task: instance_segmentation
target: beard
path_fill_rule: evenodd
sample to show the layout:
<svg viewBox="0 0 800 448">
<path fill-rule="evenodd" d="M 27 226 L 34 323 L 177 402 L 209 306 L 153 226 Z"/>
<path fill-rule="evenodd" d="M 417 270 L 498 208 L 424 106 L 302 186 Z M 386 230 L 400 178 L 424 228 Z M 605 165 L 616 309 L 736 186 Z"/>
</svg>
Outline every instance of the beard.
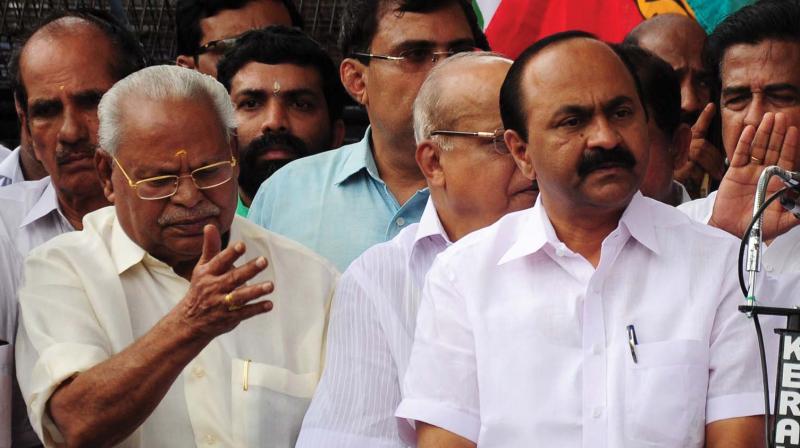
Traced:
<svg viewBox="0 0 800 448">
<path fill-rule="evenodd" d="M 279 169 L 294 160 L 311 154 L 308 147 L 302 140 L 292 134 L 273 134 L 269 133 L 261 136 L 250 142 L 243 151 L 238 181 L 239 185 L 247 196 L 252 199 L 257 192 L 261 184 Z M 292 154 L 290 158 L 266 160 L 262 157 L 273 149 L 286 150 Z"/>
</svg>

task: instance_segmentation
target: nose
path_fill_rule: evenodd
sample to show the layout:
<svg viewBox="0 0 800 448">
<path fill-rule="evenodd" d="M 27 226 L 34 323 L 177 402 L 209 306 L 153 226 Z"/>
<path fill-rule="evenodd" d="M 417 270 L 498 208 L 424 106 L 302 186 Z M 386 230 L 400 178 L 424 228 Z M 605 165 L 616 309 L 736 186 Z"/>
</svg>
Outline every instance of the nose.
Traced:
<svg viewBox="0 0 800 448">
<path fill-rule="evenodd" d="M 86 115 L 69 107 L 65 107 L 63 114 L 63 119 L 58 134 L 58 139 L 61 144 L 66 145 L 74 145 L 80 143 L 88 138 L 88 126 L 86 122 L 87 118 Z"/>
<path fill-rule="evenodd" d="M 263 121 L 261 127 L 262 134 L 273 133 L 285 133 L 289 132 L 289 121 L 286 109 L 282 101 L 278 98 L 272 98 L 266 104 L 264 112 Z"/>
<path fill-rule="evenodd" d="M 587 130 L 588 134 L 587 145 L 588 148 L 595 148 L 612 149 L 618 146 L 621 140 L 621 136 L 615 127 L 614 128 L 606 117 L 598 117 L 595 121 L 594 125 Z"/>
<path fill-rule="evenodd" d="M 758 127 L 765 113 L 768 112 L 764 106 L 763 101 L 760 94 L 754 94 L 750 102 L 747 107 L 745 116 L 744 121 L 744 125 L 751 125 Z"/>
<path fill-rule="evenodd" d="M 191 208 L 197 205 L 202 199 L 202 194 L 195 184 L 190 175 L 187 174 L 179 177 L 176 193 L 169 199 L 173 202 L 187 208 Z"/>
<path fill-rule="evenodd" d="M 701 103 L 699 96 L 692 82 L 691 78 L 687 76 L 681 81 L 681 110 L 685 112 L 690 112 L 697 113 L 706 105 Z"/>
</svg>

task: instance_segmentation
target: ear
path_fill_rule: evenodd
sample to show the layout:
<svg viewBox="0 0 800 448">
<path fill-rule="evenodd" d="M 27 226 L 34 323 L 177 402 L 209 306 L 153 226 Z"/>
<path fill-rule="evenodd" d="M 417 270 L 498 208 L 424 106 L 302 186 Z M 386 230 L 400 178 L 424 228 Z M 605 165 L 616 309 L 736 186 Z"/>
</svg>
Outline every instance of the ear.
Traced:
<svg viewBox="0 0 800 448">
<path fill-rule="evenodd" d="M 95 152 L 94 161 L 96 168 L 103 190 L 105 196 L 110 203 L 114 204 L 114 189 L 111 177 L 112 177 L 113 169 L 112 165 L 113 163 L 111 156 L 106 151 L 99 149 Z"/>
<path fill-rule="evenodd" d="M 518 167 L 524 176 L 533 181 L 537 180 L 534 166 L 531 158 L 527 150 L 528 146 L 527 142 L 521 137 L 517 131 L 513 130 L 506 130 L 504 134 L 504 139 L 506 144 Z"/>
<path fill-rule="evenodd" d="M 346 128 L 343 119 L 338 119 L 334 121 L 331 132 L 331 136 L 330 149 L 335 149 L 341 147 L 344 141 L 345 136 L 346 132 Z"/>
<path fill-rule="evenodd" d="M 673 165 L 674 169 L 677 169 L 683 166 L 688 160 L 688 155 L 692 137 L 691 128 L 686 124 L 682 123 L 676 130 L 673 136 L 671 152 Z"/>
<path fill-rule="evenodd" d="M 238 129 L 233 131 L 231 136 L 230 141 L 231 154 L 236 158 L 237 162 L 234 168 L 234 180 L 238 179 L 239 172 L 241 164 L 242 163 L 238 138 Z"/>
<path fill-rule="evenodd" d="M 368 79 L 366 71 L 367 66 L 356 59 L 350 58 L 345 58 L 340 65 L 340 75 L 341 81 L 348 93 L 355 101 L 364 106 L 368 106 L 367 87 Z"/>
<path fill-rule="evenodd" d="M 30 141 L 30 130 L 29 125 L 27 119 L 27 115 L 15 95 L 14 96 L 14 103 L 15 109 L 18 119 L 20 123 L 20 132 L 25 133 L 28 138 L 28 141 Z"/>
<path fill-rule="evenodd" d="M 418 145 L 415 156 L 418 166 L 426 179 L 429 187 L 435 187 L 444 188 L 446 183 L 445 178 L 440 159 L 442 150 L 437 144 L 430 140 L 425 140 Z"/>
<path fill-rule="evenodd" d="M 176 59 L 176 64 L 178 66 L 195 70 L 197 65 L 194 57 L 187 55 L 179 55 Z"/>
</svg>

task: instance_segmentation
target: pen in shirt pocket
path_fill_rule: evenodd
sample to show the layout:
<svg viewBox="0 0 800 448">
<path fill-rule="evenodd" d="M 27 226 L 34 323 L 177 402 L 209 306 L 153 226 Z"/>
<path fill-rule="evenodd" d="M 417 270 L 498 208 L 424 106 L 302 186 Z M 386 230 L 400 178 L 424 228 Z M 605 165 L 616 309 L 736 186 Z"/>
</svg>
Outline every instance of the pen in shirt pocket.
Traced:
<svg viewBox="0 0 800 448">
<path fill-rule="evenodd" d="M 636 352 L 636 345 L 638 345 L 638 341 L 637 339 L 634 325 L 627 325 L 628 342 L 632 359 L 634 363 L 638 363 L 638 360 Z"/>
</svg>

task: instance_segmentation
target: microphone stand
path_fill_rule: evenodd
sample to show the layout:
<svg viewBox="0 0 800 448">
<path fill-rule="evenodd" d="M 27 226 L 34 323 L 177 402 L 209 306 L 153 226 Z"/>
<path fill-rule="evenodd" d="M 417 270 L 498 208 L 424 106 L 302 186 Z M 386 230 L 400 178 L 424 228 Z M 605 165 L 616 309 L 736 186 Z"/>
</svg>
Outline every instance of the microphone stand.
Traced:
<svg viewBox="0 0 800 448">
<path fill-rule="evenodd" d="M 774 329 L 780 338 L 774 411 L 768 437 L 768 448 L 800 448 L 800 309 L 771 307 L 760 306 L 756 304 L 756 286 L 761 264 L 763 212 L 752 226 L 747 238 L 747 247 L 746 270 L 748 271 L 749 283 L 747 290 L 746 305 L 739 306 L 739 311 L 744 313 L 750 318 L 755 317 L 760 339 L 760 327 L 757 322 L 757 315 L 784 316 L 788 319 L 786 329 Z M 753 210 L 753 218 L 760 211 L 764 203 L 768 184 L 772 177 L 777 176 L 788 183 L 795 184 L 788 171 L 776 166 L 768 166 L 761 174 L 757 186 Z"/>
</svg>

